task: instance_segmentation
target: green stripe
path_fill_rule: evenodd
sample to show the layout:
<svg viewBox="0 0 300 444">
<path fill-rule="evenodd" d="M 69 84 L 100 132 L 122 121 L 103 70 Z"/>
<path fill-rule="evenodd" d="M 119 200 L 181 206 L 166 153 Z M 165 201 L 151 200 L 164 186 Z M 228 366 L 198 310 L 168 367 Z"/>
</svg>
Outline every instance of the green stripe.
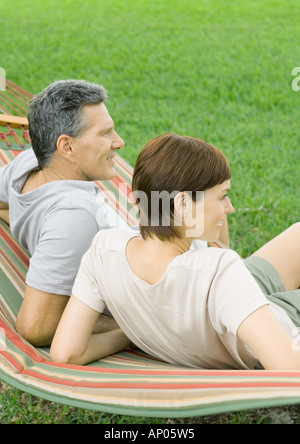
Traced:
<svg viewBox="0 0 300 444">
<path fill-rule="evenodd" d="M 23 300 L 21 295 L 20 294 L 11 282 L 7 277 L 2 269 L 0 269 L 0 296 L 2 295 L 8 305 L 13 313 L 14 316 L 16 317 L 20 309 Z M 5 307 L 4 310 L 5 312 Z"/>
<path fill-rule="evenodd" d="M 17 143 L 15 141 L 11 141 L 11 138 L 9 138 L 10 147 L 4 142 L 0 141 L 0 149 L 7 151 L 11 150 L 18 151 L 23 151 L 26 149 L 31 148 L 31 144 L 27 144 L 23 141 L 22 141 L 24 146 L 23 147 L 23 148 Z"/>
<path fill-rule="evenodd" d="M 31 386 L 24 382 L 20 382 L 9 375 L 0 372 L 0 379 L 5 382 L 23 391 L 25 391 L 35 396 L 40 397 L 55 402 L 80 408 L 93 410 L 113 414 L 120 414 L 136 416 L 161 417 L 168 417 L 173 418 L 212 415 L 229 412 L 251 409 L 276 407 L 294 404 L 300 404 L 300 396 L 294 397 L 280 397 L 256 399 L 231 400 L 219 403 L 215 402 L 208 405 L 203 405 L 180 407 L 146 407 L 142 405 L 132 406 L 112 405 L 92 402 L 87 400 L 82 400 L 72 399 L 67 396 L 61 396 L 44 390 L 40 388 Z M 126 390 L 124 390 L 124 397 L 126 397 Z M 171 393 L 167 398 L 173 397 Z"/>
</svg>

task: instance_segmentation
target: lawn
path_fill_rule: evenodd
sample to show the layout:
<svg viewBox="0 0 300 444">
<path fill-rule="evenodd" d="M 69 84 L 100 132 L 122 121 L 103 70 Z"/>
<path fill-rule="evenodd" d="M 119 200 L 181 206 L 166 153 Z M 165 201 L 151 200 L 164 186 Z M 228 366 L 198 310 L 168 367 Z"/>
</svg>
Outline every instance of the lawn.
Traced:
<svg viewBox="0 0 300 444">
<path fill-rule="evenodd" d="M 202 138 L 222 149 L 231 164 L 232 182 L 231 198 L 236 210 L 230 217 L 231 246 L 243 256 L 249 255 L 262 244 L 299 219 L 300 209 L 300 148 L 299 114 L 300 94 L 292 89 L 292 69 L 300 65 L 300 10 L 298 0 L 243 0 L 137 0 L 63 0 L 14 0 L 0 3 L 0 67 L 5 68 L 7 79 L 36 94 L 55 79 L 82 78 L 102 84 L 107 88 L 109 95 L 107 106 L 115 121 L 116 129 L 126 143 L 122 156 L 132 164 L 146 141 L 156 135 L 170 131 Z M 19 393 L 6 387 L 0 396 L 0 422 L 8 422 L 17 416 L 13 409 L 10 419 L 8 402 L 14 399 L 15 409 L 26 409 L 19 400 Z"/>
</svg>

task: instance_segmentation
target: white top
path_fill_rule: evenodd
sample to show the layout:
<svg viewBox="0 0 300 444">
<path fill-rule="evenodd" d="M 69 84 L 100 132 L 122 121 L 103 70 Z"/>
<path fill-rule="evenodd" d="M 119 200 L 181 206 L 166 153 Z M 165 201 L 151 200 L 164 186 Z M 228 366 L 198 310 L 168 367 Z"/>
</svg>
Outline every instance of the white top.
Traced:
<svg viewBox="0 0 300 444">
<path fill-rule="evenodd" d="M 151 355 L 171 363 L 204 368 L 254 368 L 260 365 L 251 350 L 236 336 L 239 325 L 255 310 L 269 303 L 265 296 L 237 253 L 231 250 L 212 248 L 189 251 L 173 259 L 160 281 L 152 285 L 137 277 L 130 268 L 126 256 L 126 246 L 129 240 L 138 234 L 129 229 L 118 228 L 98 233 L 88 251 L 84 256 L 73 289 L 74 296 L 96 311 L 101 312 L 107 307 L 127 336 L 140 348 Z M 283 310 L 276 306 L 273 313 L 282 315 Z"/>
<path fill-rule="evenodd" d="M 29 268 L 26 278 L 26 284 L 41 291 L 70 296 L 82 256 L 86 252 L 98 230 L 113 227 L 127 225 L 105 201 L 100 192 L 100 188 L 92 182 L 88 182 L 76 180 L 59 180 L 45 184 L 29 192 L 22 194 L 22 188 L 29 174 L 33 171 L 38 169 L 38 163 L 32 148 L 18 155 L 14 161 L 0 169 L 0 202 L 9 204 L 10 226 L 13 235 L 31 255 Z"/>
</svg>

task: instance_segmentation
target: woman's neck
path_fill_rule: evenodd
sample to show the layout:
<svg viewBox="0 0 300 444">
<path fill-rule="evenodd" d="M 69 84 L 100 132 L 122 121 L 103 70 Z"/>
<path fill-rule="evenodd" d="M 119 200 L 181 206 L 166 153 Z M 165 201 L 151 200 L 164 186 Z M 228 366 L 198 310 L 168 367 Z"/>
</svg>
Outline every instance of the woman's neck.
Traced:
<svg viewBox="0 0 300 444">
<path fill-rule="evenodd" d="M 192 239 L 186 238 L 177 238 L 171 241 L 163 241 L 155 236 L 155 237 L 144 240 L 144 246 L 147 251 L 158 257 L 160 256 L 169 257 L 174 257 L 182 254 L 189 250 L 191 246 Z"/>
<path fill-rule="evenodd" d="M 126 255 L 128 263 L 134 274 L 148 283 L 153 285 L 161 279 L 167 268 L 174 258 L 184 253 L 190 249 L 191 241 L 188 239 L 177 239 L 171 242 L 167 241 L 162 241 L 156 237 L 145 240 L 139 237 L 134 237 L 128 242 L 126 250 Z"/>
</svg>

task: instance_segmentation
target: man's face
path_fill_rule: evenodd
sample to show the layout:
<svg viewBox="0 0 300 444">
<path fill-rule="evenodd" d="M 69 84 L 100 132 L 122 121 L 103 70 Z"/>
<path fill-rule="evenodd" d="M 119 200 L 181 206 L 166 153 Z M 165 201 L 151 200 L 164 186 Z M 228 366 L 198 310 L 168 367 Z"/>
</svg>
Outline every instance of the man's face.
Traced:
<svg viewBox="0 0 300 444">
<path fill-rule="evenodd" d="M 108 180 L 113 178 L 116 174 L 114 168 L 116 151 L 124 147 L 124 142 L 114 130 L 114 123 L 104 103 L 96 105 L 87 105 L 83 107 L 82 112 L 85 120 L 89 126 L 81 136 L 72 139 L 72 144 L 74 148 L 76 162 L 77 176 L 79 180 L 91 181 L 96 180 Z"/>
</svg>

